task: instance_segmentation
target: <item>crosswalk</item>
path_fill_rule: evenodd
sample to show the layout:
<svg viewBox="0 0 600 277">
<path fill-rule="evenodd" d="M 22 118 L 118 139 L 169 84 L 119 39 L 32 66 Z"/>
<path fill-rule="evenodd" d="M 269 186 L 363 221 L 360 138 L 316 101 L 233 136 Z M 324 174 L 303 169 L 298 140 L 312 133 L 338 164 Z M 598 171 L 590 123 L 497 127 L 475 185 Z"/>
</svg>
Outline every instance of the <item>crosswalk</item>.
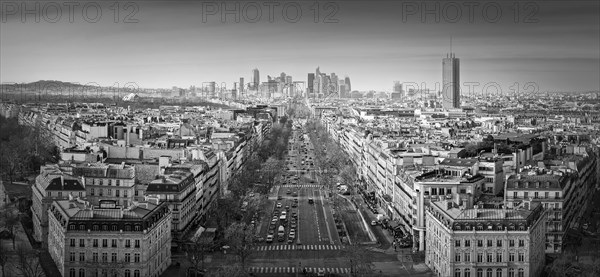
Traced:
<svg viewBox="0 0 600 277">
<path fill-rule="evenodd" d="M 316 273 L 320 271 L 324 271 L 325 273 L 346 274 L 350 273 L 350 268 L 330 267 L 326 268 L 306 267 L 301 268 L 291 267 L 249 267 L 248 270 L 252 273 L 270 273 L 275 274 L 296 273 L 297 270 L 299 273 L 303 273 L 305 268 L 307 273 Z"/>
<path fill-rule="evenodd" d="M 298 187 L 309 188 L 317 188 L 321 186 L 317 184 L 302 184 L 300 185 L 281 185 L 282 188 L 294 188 Z"/>
<path fill-rule="evenodd" d="M 265 246 L 257 246 L 256 249 L 258 251 L 279 251 L 300 250 L 339 250 L 343 249 L 343 246 L 339 245 L 269 245 Z"/>
</svg>

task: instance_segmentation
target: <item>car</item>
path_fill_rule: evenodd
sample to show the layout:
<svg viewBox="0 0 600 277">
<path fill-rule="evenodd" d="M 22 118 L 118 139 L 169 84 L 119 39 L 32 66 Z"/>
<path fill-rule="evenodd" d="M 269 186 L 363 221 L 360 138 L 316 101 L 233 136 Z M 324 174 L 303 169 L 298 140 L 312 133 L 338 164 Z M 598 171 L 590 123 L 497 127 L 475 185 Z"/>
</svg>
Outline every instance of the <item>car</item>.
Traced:
<svg viewBox="0 0 600 277">
<path fill-rule="evenodd" d="M 277 200 L 282 200 L 282 196 L 280 195 L 278 195 Z"/>
<path fill-rule="evenodd" d="M 292 217 L 297 218 L 298 215 L 297 212 L 293 212 L 292 215 Z"/>
<path fill-rule="evenodd" d="M 377 221 L 373 220 L 372 219 L 371 224 L 373 226 L 375 226 L 379 223 Z"/>
<path fill-rule="evenodd" d="M 319 268 L 317 272 L 317 276 L 325 276 L 325 270 L 323 268 Z"/>
<path fill-rule="evenodd" d="M 290 206 L 286 205 L 285 207 L 286 211 L 289 211 L 290 210 Z"/>
<path fill-rule="evenodd" d="M 295 222 L 291 223 L 290 227 L 295 229 L 297 226 Z"/>
<path fill-rule="evenodd" d="M 288 189 L 286 192 L 286 194 L 291 194 L 291 190 Z"/>
<path fill-rule="evenodd" d="M 269 234 L 268 236 L 267 234 L 266 242 L 268 243 L 272 243 L 274 238 L 275 237 L 271 234 Z"/>
<path fill-rule="evenodd" d="M 278 239 L 279 242 L 281 242 L 285 241 L 285 237 L 283 236 L 279 236 Z"/>
<path fill-rule="evenodd" d="M 297 207 L 297 202 L 293 202 L 295 203 L 292 203 L 292 208 L 297 208 L 298 206 Z"/>
<path fill-rule="evenodd" d="M 293 242 L 294 238 L 290 237 L 288 237 L 288 239 L 287 243 L 289 244 L 293 244 Z"/>
<path fill-rule="evenodd" d="M 268 232 L 269 235 L 274 235 L 274 227 L 273 229 L 269 229 Z"/>
<path fill-rule="evenodd" d="M 314 202 L 313 198 L 309 198 L 308 201 L 309 204 L 313 204 Z"/>
</svg>

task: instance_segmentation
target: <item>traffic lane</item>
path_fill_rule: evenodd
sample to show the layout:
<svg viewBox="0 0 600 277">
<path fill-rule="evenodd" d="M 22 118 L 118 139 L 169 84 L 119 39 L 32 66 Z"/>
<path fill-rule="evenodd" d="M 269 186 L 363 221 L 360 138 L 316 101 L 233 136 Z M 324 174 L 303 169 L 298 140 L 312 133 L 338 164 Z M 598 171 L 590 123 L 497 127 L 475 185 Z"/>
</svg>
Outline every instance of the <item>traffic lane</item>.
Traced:
<svg viewBox="0 0 600 277">
<path fill-rule="evenodd" d="M 328 225 L 331 235 L 330 239 L 332 240 L 333 244 L 341 244 L 340 238 L 336 228 L 335 226 L 335 222 L 332 211 L 332 207 L 331 203 L 328 200 L 323 203 L 325 209 L 326 223 Z"/>
<path fill-rule="evenodd" d="M 370 221 L 376 220 L 375 215 L 370 211 L 365 203 L 364 203 L 362 198 L 358 197 L 356 198 L 359 210 L 367 221 L 370 227 L 377 238 L 378 242 L 381 243 L 379 247 L 383 249 L 387 249 L 391 246 L 392 242 L 388 240 L 387 236 L 384 234 L 384 230 L 381 227 L 381 225 L 372 226 Z"/>
<path fill-rule="evenodd" d="M 323 199 L 319 190 L 313 190 L 315 197 L 315 205 L 314 203 L 315 211 L 317 216 L 318 226 L 320 230 L 321 236 L 321 243 L 328 244 L 329 244 L 331 240 L 331 235 L 330 237 L 331 230 L 329 230 L 326 222 L 326 218 L 324 212 Z"/>
<path fill-rule="evenodd" d="M 318 234 L 317 230 L 314 225 L 315 220 L 314 217 L 314 213 L 312 208 L 312 204 L 308 204 L 309 193 L 310 189 L 306 188 L 301 188 L 299 196 L 299 219 L 298 224 L 300 225 L 299 229 L 300 235 L 300 242 L 305 245 L 308 244 L 315 244 L 318 240 Z"/>
</svg>

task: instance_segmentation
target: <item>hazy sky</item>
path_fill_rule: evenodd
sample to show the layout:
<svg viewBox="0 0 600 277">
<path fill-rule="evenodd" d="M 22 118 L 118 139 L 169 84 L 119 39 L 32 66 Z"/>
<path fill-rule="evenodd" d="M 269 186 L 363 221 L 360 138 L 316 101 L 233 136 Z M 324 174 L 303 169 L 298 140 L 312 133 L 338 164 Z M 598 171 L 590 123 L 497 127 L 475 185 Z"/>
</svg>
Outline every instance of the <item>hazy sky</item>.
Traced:
<svg viewBox="0 0 600 277">
<path fill-rule="evenodd" d="M 294 80 L 306 81 L 308 73 L 320 66 L 321 72 L 351 77 L 353 90 L 392 90 L 393 81 L 417 84 L 432 89 L 442 80 L 441 60 L 449 52 L 450 36 L 453 36 L 453 51 L 461 63 L 461 82 L 479 82 L 479 92 L 484 84 L 494 82 L 504 91 L 514 90 L 516 82 L 521 89 L 528 82 L 535 82 L 541 91 L 600 90 L 600 1 L 521 1 L 472 2 L 450 1 L 346 1 L 331 2 L 293 1 L 148 1 L 134 2 L 127 7 L 121 2 L 118 7 L 111 2 L 79 2 L 73 9 L 71 24 L 68 2 L 54 1 L 59 6 L 48 6 L 47 2 L 25 1 L 26 8 L 32 10 L 38 2 L 39 23 L 33 14 L 23 15 L 22 2 L 1 2 L 2 22 L 0 26 L 0 81 L 5 82 L 29 82 L 39 80 L 57 80 L 84 83 L 92 82 L 107 86 L 132 82 L 144 87 L 201 86 L 204 81 L 226 82 L 229 88 L 243 76 L 248 83 L 253 68 L 260 69 L 261 81 L 265 81 L 267 75 L 277 76 L 282 72 L 293 75 Z M 236 23 L 235 14 L 228 14 L 222 23 L 223 2 L 232 10 L 238 3 L 240 22 Z M 274 3 L 272 23 L 269 19 L 269 2 Z M 99 8 L 102 15 L 96 18 L 96 3 L 102 3 Z M 261 16 L 255 23 L 256 7 L 260 8 Z M 283 17 L 284 4 L 288 11 Z M 455 17 L 458 9 L 462 17 Z M 298 17 L 296 7 L 302 12 Z M 435 15 L 440 15 L 438 24 Z"/>
</svg>

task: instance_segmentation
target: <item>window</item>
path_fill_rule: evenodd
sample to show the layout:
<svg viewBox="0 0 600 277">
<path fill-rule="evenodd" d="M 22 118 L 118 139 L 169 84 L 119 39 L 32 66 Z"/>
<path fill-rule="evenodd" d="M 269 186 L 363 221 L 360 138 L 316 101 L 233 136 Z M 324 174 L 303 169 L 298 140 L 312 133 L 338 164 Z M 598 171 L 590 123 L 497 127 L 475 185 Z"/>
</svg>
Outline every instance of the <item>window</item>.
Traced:
<svg viewBox="0 0 600 277">
<path fill-rule="evenodd" d="M 537 198 L 535 199 L 539 198 L 539 193 L 538 192 L 534 192 L 534 198 Z"/>
<path fill-rule="evenodd" d="M 102 242 L 102 247 L 108 247 L 108 239 L 103 239 Z"/>
<path fill-rule="evenodd" d="M 519 240 L 519 247 L 524 247 L 524 240 Z"/>
<path fill-rule="evenodd" d="M 91 196 L 94 196 L 95 195 L 95 191 L 94 188 L 91 188 L 90 191 Z"/>
<path fill-rule="evenodd" d="M 81 262 L 85 261 L 85 252 L 80 252 L 79 255 L 79 261 L 81 261 Z"/>
<path fill-rule="evenodd" d="M 509 247 L 514 247 L 515 245 L 515 241 L 511 239 L 510 241 L 509 239 Z"/>
<path fill-rule="evenodd" d="M 76 243 L 76 240 L 74 239 L 70 239 L 70 247 L 75 247 Z"/>
<path fill-rule="evenodd" d="M 131 275 L 129 274 L 131 274 L 129 269 L 126 269 L 125 272 L 124 276 L 127 277 L 131 277 Z"/>
<path fill-rule="evenodd" d="M 134 261 L 135 263 L 139 263 L 140 261 L 140 255 L 139 253 L 135 253 L 134 256 Z"/>
<path fill-rule="evenodd" d="M 431 195 L 437 195 L 437 188 L 431 188 Z"/>
<path fill-rule="evenodd" d="M 497 240 L 497 247 L 502 247 L 502 240 Z"/>
<path fill-rule="evenodd" d="M 468 268 L 467 267 L 464 271 L 464 277 L 470 277 L 470 269 Z"/>
<path fill-rule="evenodd" d="M 486 257 L 488 258 L 486 259 L 488 263 L 492 263 L 493 261 L 493 257 L 492 253 L 487 253 Z"/>
<path fill-rule="evenodd" d="M 47 196 L 50 197 L 52 197 L 52 193 L 49 191 L 48 193 L 47 191 Z"/>
<path fill-rule="evenodd" d="M 120 197 L 120 190 L 116 189 L 115 191 L 115 195 L 116 197 Z"/>
<path fill-rule="evenodd" d="M 80 270 L 79 268 L 79 277 L 85 277 L 85 269 L 81 268 Z"/>
<path fill-rule="evenodd" d="M 465 247 L 470 247 L 470 240 L 465 240 Z"/>
<path fill-rule="evenodd" d="M 120 180 L 115 180 L 115 182 L 116 186 L 120 186 Z"/>
<path fill-rule="evenodd" d="M 93 247 L 98 247 L 98 239 L 93 239 Z"/>
<path fill-rule="evenodd" d="M 58 193 L 58 197 L 62 197 L 62 192 L 59 191 Z"/>
<path fill-rule="evenodd" d="M 125 262 L 131 262 L 131 254 L 129 253 L 125 253 Z"/>
<path fill-rule="evenodd" d="M 103 189 L 99 189 L 99 196 L 103 196 Z"/>
<path fill-rule="evenodd" d="M 81 247 L 85 247 L 85 240 L 84 239 L 80 239 L 79 242 L 79 246 Z"/>
<path fill-rule="evenodd" d="M 466 262 L 470 262 L 471 258 L 470 260 L 471 254 L 469 253 L 465 253 L 464 256 L 464 261 Z"/>
<path fill-rule="evenodd" d="M 560 192 L 555 192 L 555 198 L 558 199 L 560 198 Z"/>
<path fill-rule="evenodd" d="M 137 196 L 138 196 L 138 190 L 134 190 L 134 195 Z"/>
<path fill-rule="evenodd" d="M 486 270 L 486 277 L 493 277 L 493 270 L 489 268 Z"/>
<path fill-rule="evenodd" d="M 508 277 L 515 277 L 515 273 L 513 268 L 510 268 L 509 271 Z"/>
<path fill-rule="evenodd" d="M 131 246 L 131 242 L 128 238 L 126 241 L 125 239 L 125 246 L 126 248 L 130 248 Z"/>
<path fill-rule="evenodd" d="M 104 263 L 108 262 L 108 253 L 102 253 L 102 262 L 106 262 Z"/>
<path fill-rule="evenodd" d="M 518 260 L 519 262 L 523 262 L 524 260 L 524 254 L 523 252 L 519 252 L 518 255 Z"/>
<path fill-rule="evenodd" d="M 115 248 L 117 247 L 117 240 L 116 239 L 112 239 L 111 244 L 112 247 Z"/>
<path fill-rule="evenodd" d="M 477 243 L 478 248 L 479 247 L 483 247 L 483 240 L 478 240 Z"/>
<path fill-rule="evenodd" d="M 502 262 L 502 254 L 501 252 L 497 252 L 496 255 L 496 262 L 500 262 L 498 263 Z"/>
<path fill-rule="evenodd" d="M 460 262 L 460 255 L 461 254 L 457 253 L 455 255 L 455 262 Z"/>
<path fill-rule="evenodd" d="M 108 188 L 110 189 L 107 189 L 107 194 L 108 196 L 112 196 L 112 189 Z"/>
<path fill-rule="evenodd" d="M 487 240 L 487 245 L 488 247 L 492 247 L 493 245 L 493 241 L 491 240 Z"/>
<path fill-rule="evenodd" d="M 98 254 L 99 253 L 95 252 L 93 254 L 93 262 L 98 262 Z"/>
<path fill-rule="evenodd" d="M 108 182 L 108 186 L 111 186 L 112 184 L 112 179 L 109 179 Z"/>
<path fill-rule="evenodd" d="M 518 198 L 518 192 L 514 191 L 516 192 L 513 192 L 513 196 L 514 198 Z"/>
<path fill-rule="evenodd" d="M 112 253 L 111 256 L 111 262 L 116 262 L 117 260 L 117 253 Z"/>
<path fill-rule="evenodd" d="M 140 271 L 139 270 L 135 270 L 134 273 L 134 277 L 140 277 Z"/>
<path fill-rule="evenodd" d="M 139 248 L 140 246 L 140 240 L 135 240 L 135 248 Z"/>
<path fill-rule="evenodd" d="M 69 256 L 69 260 L 70 262 L 74 262 L 75 260 L 75 252 L 70 252 Z"/>
<path fill-rule="evenodd" d="M 456 240 L 455 242 L 455 246 L 458 247 L 462 246 L 461 245 L 461 241 L 460 240 Z"/>
<path fill-rule="evenodd" d="M 72 267 L 69 271 L 69 276 L 72 277 L 76 277 L 76 270 L 73 268 Z"/>
<path fill-rule="evenodd" d="M 460 269 L 455 269 L 455 272 L 454 277 L 461 277 L 461 273 Z"/>
<path fill-rule="evenodd" d="M 98 231 L 99 230 L 99 226 L 97 225 L 93 225 L 93 229 L 94 231 Z"/>
<path fill-rule="evenodd" d="M 479 268 L 478 270 L 477 268 L 477 277 L 483 277 L 483 269 Z"/>
<path fill-rule="evenodd" d="M 509 262 L 514 262 L 515 258 L 515 254 L 511 252 L 510 254 L 509 252 Z"/>
<path fill-rule="evenodd" d="M 523 268 L 519 268 L 518 271 L 518 277 L 524 277 L 524 270 Z"/>
<path fill-rule="evenodd" d="M 478 253 L 477 256 L 477 262 L 479 263 L 483 262 L 483 253 Z"/>
<path fill-rule="evenodd" d="M 128 191 L 126 190 L 123 191 L 123 196 L 126 197 L 128 197 Z"/>
<path fill-rule="evenodd" d="M 527 199 L 528 197 L 528 192 L 526 192 L 528 191 L 524 192 L 524 198 Z"/>
</svg>

